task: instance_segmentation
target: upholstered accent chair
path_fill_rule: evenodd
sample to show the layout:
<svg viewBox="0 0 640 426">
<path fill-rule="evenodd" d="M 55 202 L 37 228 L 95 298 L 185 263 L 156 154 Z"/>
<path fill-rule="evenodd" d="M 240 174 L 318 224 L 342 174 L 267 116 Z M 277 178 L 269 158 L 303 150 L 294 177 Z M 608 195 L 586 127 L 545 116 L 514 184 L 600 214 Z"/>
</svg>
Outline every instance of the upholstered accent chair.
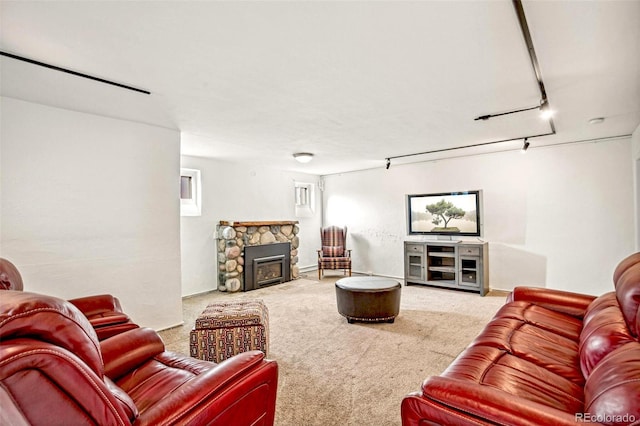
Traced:
<svg viewBox="0 0 640 426">
<path fill-rule="evenodd" d="M 346 248 L 347 227 L 330 226 L 320 229 L 322 248 L 318 250 L 318 278 L 322 279 L 324 270 L 332 270 L 343 269 L 346 276 L 347 270 L 350 277 L 352 275 L 351 266 L 351 250 Z"/>
</svg>

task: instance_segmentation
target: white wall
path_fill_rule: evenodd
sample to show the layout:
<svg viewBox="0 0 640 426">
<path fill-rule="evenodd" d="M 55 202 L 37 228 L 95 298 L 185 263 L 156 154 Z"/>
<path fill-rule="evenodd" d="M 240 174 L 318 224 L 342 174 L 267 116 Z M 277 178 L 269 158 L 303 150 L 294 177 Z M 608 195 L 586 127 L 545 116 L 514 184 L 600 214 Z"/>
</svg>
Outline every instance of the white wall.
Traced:
<svg viewBox="0 0 640 426">
<path fill-rule="evenodd" d="M 568 145 L 552 148 L 532 148 L 524 155 L 516 151 L 395 166 L 388 170 L 380 169 L 326 176 L 325 217 L 327 224 L 346 224 L 349 228 L 349 244 L 353 251 L 354 271 L 401 278 L 403 274 L 403 242 L 407 239 L 405 201 L 406 194 L 483 189 L 484 240 L 489 241 L 490 288 L 509 290 L 518 285 L 537 285 L 595 294 L 612 290 L 611 274 L 616 264 L 635 250 L 633 177 L 630 139 L 596 143 Z"/>
<path fill-rule="evenodd" d="M 124 309 L 137 323 L 154 328 L 165 328 L 182 322 L 179 223 L 179 135 L 178 131 L 44 106 L 8 98 L 1 98 L 1 210 L 0 255 L 12 261 L 20 270 L 27 290 L 67 298 L 103 293 L 113 294 L 120 299 Z"/>
<path fill-rule="evenodd" d="M 314 268 L 317 264 L 316 250 L 320 247 L 319 231 L 321 224 L 320 191 L 316 188 L 316 209 L 313 217 L 295 218 L 294 181 L 317 183 L 318 176 L 277 170 L 266 167 L 254 166 L 198 157 L 182 156 L 181 167 L 201 170 L 202 188 L 202 216 L 186 216 L 181 218 L 182 280 L 182 296 L 191 295 L 217 289 L 217 259 L 215 233 L 216 225 L 222 220 L 235 221 L 260 221 L 295 220 L 299 221 L 299 237 L 300 241 L 298 266 L 302 269 Z"/>
</svg>

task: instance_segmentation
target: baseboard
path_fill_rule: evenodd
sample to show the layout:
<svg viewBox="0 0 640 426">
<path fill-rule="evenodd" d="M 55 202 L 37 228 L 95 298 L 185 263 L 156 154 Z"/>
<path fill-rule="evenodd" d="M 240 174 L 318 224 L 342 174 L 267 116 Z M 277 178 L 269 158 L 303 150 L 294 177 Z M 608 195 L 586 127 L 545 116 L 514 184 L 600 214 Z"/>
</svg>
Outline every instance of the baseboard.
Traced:
<svg viewBox="0 0 640 426">
<path fill-rule="evenodd" d="M 306 273 L 308 272 L 317 271 L 317 265 L 311 265 L 307 266 L 299 267 L 299 270 L 302 274 L 302 272 Z"/>
<path fill-rule="evenodd" d="M 386 278 L 397 280 L 402 283 L 404 282 L 404 276 L 400 277 L 396 276 L 388 275 L 373 273 L 369 271 L 365 272 L 352 270 L 352 274 L 355 275 L 366 276 L 370 276 Z"/>
<path fill-rule="evenodd" d="M 203 295 L 210 293 L 217 292 L 218 290 L 216 289 L 212 289 L 214 290 L 208 290 L 197 293 L 186 295 L 181 296 L 182 299 L 186 299 Z"/>
<path fill-rule="evenodd" d="M 184 321 L 181 322 L 174 325 L 172 325 L 155 330 L 156 331 L 158 332 L 163 331 L 169 330 L 174 328 L 183 326 L 185 324 Z"/>
</svg>

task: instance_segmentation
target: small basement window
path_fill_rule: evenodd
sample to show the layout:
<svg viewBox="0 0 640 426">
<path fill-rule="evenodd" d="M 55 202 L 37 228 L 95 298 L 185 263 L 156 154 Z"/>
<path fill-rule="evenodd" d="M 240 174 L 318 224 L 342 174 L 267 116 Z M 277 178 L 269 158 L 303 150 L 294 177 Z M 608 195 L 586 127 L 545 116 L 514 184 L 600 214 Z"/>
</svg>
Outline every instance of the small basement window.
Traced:
<svg viewBox="0 0 640 426">
<path fill-rule="evenodd" d="M 315 208 L 315 185 L 312 183 L 294 182 L 295 194 L 295 213 L 296 217 L 308 217 L 313 216 Z"/>
<path fill-rule="evenodd" d="M 180 179 L 180 190 L 181 212 L 181 216 L 201 216 L 201 170 L 181 168 Z"/>
</svg>

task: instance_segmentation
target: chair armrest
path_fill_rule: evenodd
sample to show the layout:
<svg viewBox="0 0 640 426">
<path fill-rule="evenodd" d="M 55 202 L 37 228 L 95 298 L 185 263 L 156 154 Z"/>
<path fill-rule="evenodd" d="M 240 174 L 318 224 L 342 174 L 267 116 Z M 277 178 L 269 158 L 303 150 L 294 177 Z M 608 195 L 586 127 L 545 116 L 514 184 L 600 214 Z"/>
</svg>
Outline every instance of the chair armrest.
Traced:
<svg viewBox="0 0 640 426">
<path fill-rule="evenodd" d="M 533 287 L 523 287 L 517 287 L 511 292 L 507 298 L 507 302 L 519 301 L 523 301 L 580 318 L 584 316 L 587 308 L 596 296 L 589 295 L 553 289 Z"/>
<path fill-rule="evenodd" d="M 98 336 L 99 340 L 103 340 L 121 332 L 139 327 L 132 322 L 128 315 L 123 312 L 119 300 L 115 297 L 106 293 L 102 295 L 90 296 L 68 300 L 68 301 L 78 308 L 90 322 L 94 328 Z"/>
<path fill-rule="evenodd" d="M 262 424 L 273 424 L 277 388 L 278 368 L 276 361 L 265 360 L 262 351 L 249 351 L 234 356 L 216 365 L 212 363 L 213 368 L 184 383 L 178 387 L 156 404 L 143 412 L 137 420 L 138 425 L 171 424 L 202 424 L 206 422 L 214 425 L 237 424 L 252 424 L 259 419 L 264 420 Z"/>
<path fill-rule="evenodd" d="M 147 328 L 136 328 L 113 336 L 101 341 L 100 343 L 104 366 L 104 374 L 113 380 L 115 380 L 160 353 L 164 352 L 164 344 L 159 336 L 154 330 Z"/>
<path fill-rule="evenodd" d="M 108 294 L 104 294 L 72 299 L 68 301 L 76 306 L 84 315 L 88 317 L 102 314 L 106 312 L 117 312 L 121 313 L 122 309 L 119 300 L 113 296 Z"/>
</svg>

